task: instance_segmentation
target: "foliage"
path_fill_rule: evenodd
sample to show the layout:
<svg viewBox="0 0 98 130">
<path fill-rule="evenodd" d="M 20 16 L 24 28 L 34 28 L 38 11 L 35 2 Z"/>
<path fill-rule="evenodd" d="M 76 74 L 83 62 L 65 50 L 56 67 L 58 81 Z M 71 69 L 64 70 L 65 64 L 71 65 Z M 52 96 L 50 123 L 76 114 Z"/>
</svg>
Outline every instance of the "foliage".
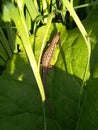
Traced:
<svg viewBox="0 0 98 130">
<path fill-rule="evenodd" d="M 37 0 L 19 0 L 15 1 L 7 0 L 4 1 L 2 0 L 0 14 L 0 64 L 2 72 L 0 79 L 0 129 L 3 130 L 13 129 L 24 130 L 41 130 L 45 129 L 48 130 L 52 129 L 57 130 L 88 130 L 86 129 L 94 130 L 98 129 L 97 123 L 98 113 L 98 96 L 97 92 L 98 76 L 98 56 L 97 51 L 98 45 L 97 40 L 98 42 L 98 21 L 98 7 L 95 5 L 98 4 L 97 0 L 94 2 L 89 4 L 89 7 L 84 8 L 80 8 L 79 4 L 82 1 L 71 1 L 70 0 L 71 4 L 66 0 L 66 2 L 63 0 L 62 1 L 48 0 L 41 1 Z M 51 103 L 54 110 L 53 114 L 45 102 L 45 96 L 43 86 L 41 79 L 41 69 L 40 64 L 42 55 L 47 45 L 51 41 L 53 37 L 57 32 L 60 32 L 60 44 L 55 50 L 53 58 L 51 63 L 54 67 L 48 70 L 48 73 L 46 78 L 46 82 L 48 97 Z M 82 22 L 78 18 L 82 19 L 80 13 L 81 9 L 84 12 L 85 18 Z M 72 5 L 76 6 L 76 11 L 80 16 L 77 16 Z M 71 17 L 69 16 L 68 11 L 70 12 Z M 74 20 L 77 24 L 75 26 Z M 86 5 L 84 2 L 84 6 Z"/>
</svg>

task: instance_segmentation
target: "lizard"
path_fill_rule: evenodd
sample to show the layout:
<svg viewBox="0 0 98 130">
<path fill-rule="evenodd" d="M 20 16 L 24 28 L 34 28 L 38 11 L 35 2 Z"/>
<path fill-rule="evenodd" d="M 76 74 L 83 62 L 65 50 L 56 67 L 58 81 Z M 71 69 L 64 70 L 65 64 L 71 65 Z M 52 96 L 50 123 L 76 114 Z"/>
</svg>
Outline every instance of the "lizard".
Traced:
<svg viewBox="0 0 98 130">
<path fill-rule="evenodd" d="M 45 85 L 46 79 L 46 77 L 48 69 L 51 68 L 51 62 L 53 55 L 54 51 L 56 47 L 59 42 L 60 37 L 60 33 L 56 33 L 58 34 L 55 34 L 53 38 L 45 52 L 42 57 L 42 64 L 41 62 L 42 68 L 42 81 L 45 93 L 46 99 L 46 101 L 51 110 L 53 111 L 50 104 L 49 100 L 47 98 L 46 83 Z"/>
</svg>

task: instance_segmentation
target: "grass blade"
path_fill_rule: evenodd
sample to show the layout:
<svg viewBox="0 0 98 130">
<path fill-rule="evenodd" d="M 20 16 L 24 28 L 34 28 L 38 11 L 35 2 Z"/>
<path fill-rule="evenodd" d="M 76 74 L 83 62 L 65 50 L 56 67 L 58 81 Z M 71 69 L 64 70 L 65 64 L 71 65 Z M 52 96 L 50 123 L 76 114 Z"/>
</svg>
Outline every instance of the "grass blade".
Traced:
<svg viewBox="0 0 98 130">
<path fill-rule="evenodd" d="M 10 16 L 11 18 L 14 22 L 16 26 L 21 38 L 26 52 L 31 66 L 33 72 L 38 85 L 42 100 L 43 103 L 45 100 L 45 95 L 44 91 L 43 86 L 40 75 L 37 65 L 34 55 L 33 51 L 32 50 L 29 38 L 29 34 L 27 29 L 26 24 L 23 17 L 19 14 L 18 9 L 11 3 L 7 3 L 6 5 L 9 11 Z M 13 13 L 14 11 L 14 15 Z"/>
</svg>

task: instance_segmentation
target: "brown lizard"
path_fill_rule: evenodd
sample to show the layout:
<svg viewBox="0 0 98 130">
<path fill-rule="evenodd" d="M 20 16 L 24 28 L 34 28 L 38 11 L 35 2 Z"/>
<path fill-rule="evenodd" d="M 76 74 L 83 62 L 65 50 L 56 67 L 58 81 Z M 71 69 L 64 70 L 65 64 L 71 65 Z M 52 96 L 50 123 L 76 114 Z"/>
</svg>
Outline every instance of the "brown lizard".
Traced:
<svg viewBox="0 0 98 130">
<path fill-rule="evenodd" d="M 45 92 L 46 97 L 46 101 L 51 110 L 53 111 L 53 109 L 51 107 L 49 100 L 47 98 L 46 85 L 45 86 L 46 77 L 48 69 L 49 68 L 51 67 L 51 62 L 53 55 L 54 51 L 56 47 L 59 42 L 60 37 L 60 33 L 57 33 L 53 38 L 47 49 L 44 54 L 42 58 L 42 80 Z"/>
</svg>

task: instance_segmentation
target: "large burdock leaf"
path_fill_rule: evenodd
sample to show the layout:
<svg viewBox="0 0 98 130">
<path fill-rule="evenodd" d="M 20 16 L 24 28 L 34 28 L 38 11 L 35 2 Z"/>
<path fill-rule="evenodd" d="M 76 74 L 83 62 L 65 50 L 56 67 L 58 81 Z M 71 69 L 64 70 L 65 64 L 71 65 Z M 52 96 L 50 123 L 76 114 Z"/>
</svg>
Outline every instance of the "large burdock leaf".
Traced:
<svg viewBox="0 0 98 130">
<path fill-rule="evenodd" d="M 57 32 L 60 32 L 60 42 L 61 44 L 56 48 L 53 62 L 52 62 L 54 66 L 53 68 L 49 69 L 46 79 L 46 88 L 48 97 L 51 103 L 54 110 L 54 113 L 52 113 L 50 107 L 49 109 L 47 104 L 45 105 L 46 113 L 46 120 L 43 120 L 44 117 L 42 108 L 41 99 L 38 88 L 33 75 L 26 55 L 24 54 L 14 54 L 10 60 L 8 61 L 7 66 L 0 79 L 0 98 L 1 102 L 0 103 L 1 107 L 0 111 L 1 115 L 0 120 L 0 128 L 3 129 L 18 129 L 22 130 L 27 129 L 32 130 L 37 129 L 41 130 L 44 129 L 44 121 L 46 121 L 47 126 L 47 130 L 50 129 L 58 130 L 60 129 L 64 130 L 65 128 L 70 130 L 75 128 L 78 117 L 79 108 L 80 92 L 81 85 L 77 78 L 82 80 L 83 78 L 83 74 L 85 71 L 86 62 L 87 56 L 87 52 L 88 52 L 84 41 L 79 32 L 77 29 L 73 31 L 75 33 L 72 35 L 68 34 L 66 30 L 62 24 L 52 24 L 50 30 L 49 34 L 55 33 L 54 29 L 57 28 Z M 35 52 L 36 58 L 39 56 L 40 48 L 42 42 L 41 41 L 42 35 L 41 37 L 42 32 L 44 32 L 45 27 L 41 27 L 37 32 L 37 37 L 40 40 L 36 40 L 34 46 L 35 44 Z M 52 34 L 50 38 L 51 39 L 47 39 L 47 44 L 51 41 L 52 37 Z M 89 72 L 88 70 L 87 77 L 88 78 L 89 76 Z M 78 40 L 80 41 L 78 45 Z M 86 59 L 84 60 L 79 60 L 81 59 Z M 76 66 L 78 67 L 72 67 L 74 66 L 72 65 Z M 77 48 L 79 48 L 78 52 Z M 76 58 L 78 55 L 78 59 Z"/>
<path fill-rule="evenodd" d="M 29 64 L 28 65 L 28 60 L 26 55 L 24 54 L 20 55 L 13 55 L 12 57 L 7 64 L 7 66 L 0 79 L 0 120 L 0 129 L 4 130 L 11 129 L 17 129 L 21 130 L 28 129 L 32 130 L 41 129 L 41 130 L 44 129 L 44 125 L 42 105 L 40 94 L 38 89 L 33 75 Z M 47 116 L 48 127 L 49 129 L 54 128 L 54 129 L 58 129 L 57 124 L 55 120 L 49 119 Z"/>
</svg>

